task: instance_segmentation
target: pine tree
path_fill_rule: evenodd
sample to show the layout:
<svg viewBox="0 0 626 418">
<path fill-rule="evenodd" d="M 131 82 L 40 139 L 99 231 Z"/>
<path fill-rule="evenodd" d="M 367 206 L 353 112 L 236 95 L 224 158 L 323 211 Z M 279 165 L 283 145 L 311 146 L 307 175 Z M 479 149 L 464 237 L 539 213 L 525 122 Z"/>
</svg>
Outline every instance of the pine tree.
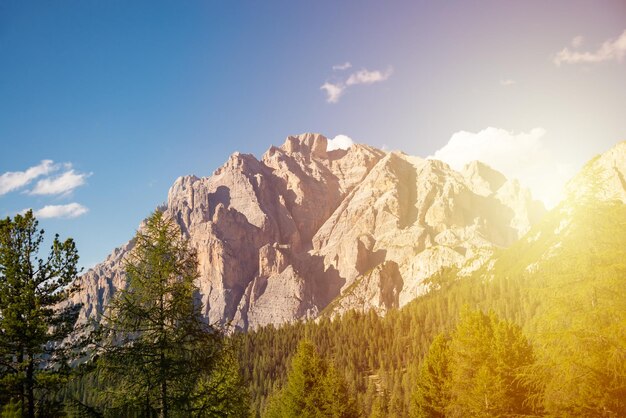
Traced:
<svg viewBox="0 0 626 418">
<path fill-rule="evenodd" d="M 389 395 L 387 391 L 383 390 L 376 398 L 373 403 L 370 418 L 384 418 L 388 417 L 389 413 Z"/>
<path fill-rule="evenodd" d="M 286 385 L 271 400 L 266 416 L 270 418 L 289 417 L 294 416 L 311 417 L 322 416 L 319 408 L 323 400 L 321 382 L 325 372 L 325 364 L 319 356 L 313 344 L 307 340 L 303 340 L 299 345 L 297 350 L 292 359 L 290 370 Z"/>
<path fill-rule="evenodd" d="M 466 307 L 462 311 L 460 320 L 450 337 L 440 333 L 432 342 L 428 353 L 421 365 L 415 391 L 412 396 L 411 417 L 466 417 L 519 416 L 532 415 L 537 412 L 529 401 L 538 395 L 531 385 L 524 382 L 524 375 L 534 364 L 535 360 L 532 347 L 518 326 L 508 321 L 501 320 L 492 312 L 485 314 L 481 311 L 471 311 Z"/>
<path fill-rule="evenodd" d="M 78 254 L 74 242 L 71 238 L 61 242 L 56 234 L 48 255 L 40 256 L 39 252 L 44 239 L 44 230 L 38 230 L 38 222 L 29 210 L 26 214 L 0 220 L 0 405 L 9 401 L 19 403 L 22 416 L 35 417 L 38 405 L 50 409 L 48 394 L 50 388 L 59 385 L 67 368 L 67 359 L 73 348 L 65 339 L 72 332 L 80 307 L 68 303 L 69 296 L 78 289 L 73 285 L 77 274 Z"/>
<path fill-rule="evenodd" d="M 286 384 L 270 400 L 265 416 L 271 418 L 285 418 L 294 417 L 319 418 L 326 417 L 349 418 L 358 416 L 354 400 L 348 392 L 345 382 L 332 366 L 327 363 L 325 359 L 319 356 L 315 347 L 309 340 L 302 340 L 299 345 L 297 350 L 292 359 L 291 365 Z"/>
<path fill-rule="evenodd" d="M 191 416 L 215 416 L 220 415 L 206 406 L 206 398 L 225 398 L 220 392 L 230 385 L 232 390 L 239 390 L 240 380 L 222 381 L 226 370 L 237 375 L 236 367 L 232 367 L 232 358 L 225 358 L 224 334 L 201 317 L 201 304 L 194 297 L 198 290 L 194 283 L 198 275 L 196 255 L 183 237 L 178 226 L 158 211 L 148 218 L 143 228 L 137 232 L 133 249 L 126 262 L 127 288 L 119 290 L 111 304 L 101 331 L 104 344 L 98 363 L 102 385 L 107 386 L 106 399 L 109 407 L 122 411 L 134 410 L 148 417 L 158 414 L 161 418 L 179 414 Z M 239 411 L 246 397 L 235 396 L 220 401 L 221 407 Z"/>
<path fill-rule="evenodd" d="M 412 417 L 438 417 L 442 418 L 445 417 L 445 409 L 449 402 L 449 389 L 447 386 L 450 377 L 449 364 L 449 339 L 443 334 L 439 334 L 434 339 L 429 349 L 428 354 L 423 361 L 419 371 L 419 379 L 414 393 L 410 412 Z"/>
<path fill-rule="evenodd" d="M 529 386 L 524 385 L 520 378 L 523 370 L 533 364 L 534 360 L 532 348 L 517 325 L 510 322 L 501 320 L 492 311 L 487 315 L 480 311 L 473 312 L 466 309 L 461 313 L 461 319 L 453 334 L 449 345 L 450 367 L 449 389 L 450 401 L 446 409 L 446 416 L 459 417 L 471 416 L 478 417 L 527 415 L 533 413 L 527 400 L 534 394 Z"/>
<path fill-rule="evenodd" d="M 324 416 L 331 418 L 348 418 L 358 416 L 356 404 L 349 391 L 344 378 L 332 363 L 327 366 L 326 374 L 322 382 L 323 392 L 323 403 L 322 408 L 324 412 Z"/>
</svg>

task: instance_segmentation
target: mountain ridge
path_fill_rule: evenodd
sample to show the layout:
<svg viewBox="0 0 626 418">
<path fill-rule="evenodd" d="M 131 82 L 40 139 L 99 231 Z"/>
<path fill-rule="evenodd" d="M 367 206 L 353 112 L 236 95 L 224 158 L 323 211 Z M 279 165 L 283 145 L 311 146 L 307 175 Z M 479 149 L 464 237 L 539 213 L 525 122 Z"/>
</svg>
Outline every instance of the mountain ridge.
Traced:
<svg viewBox="0 0 626 418">
<path fill-rule="evenodd" d="M 198 283 L 205 308 L 204 314 L 210 322 L 232 323 L 241 330 L 315 317 L 348 288 L 358 292 L 353 302 L 337 304 L 336 314 L 348 309 L 374 309 L 380 312 L 403 305 L 427 290 L 421 283 L 442 267 L 466 264 L 469 259 L 477 269 L 495 248 L 509 245 L 522 236 L 546 211 L 517 181 L 511 180 L 482 163 L 471 163 L 461 172 L 456 172 L 443 162 L 384 151 L 358 143 L 347 149 L 328 150 L 328 139 L 319 133 L 289 136 L 280 147 L 272 146 L 258 159 L 250 154 L 235 153 L 209 177 L 181 176 L 171 186 L 164 212 L 177 222 L 198 253 L 200 277 Z M 81 320 L 97 319 L 117 288 L 124 286 L 123 258 L 133 247 L 132 240 L 111 252 L 110 256 L 79 278 L 83 289 L 73 301 L 84 304 Z"/>
<path fill-rule="evenodd" d="M 319 320 L 274 327 L 264 327 L 242 335 L 244 350 L 242 362 L 253 365 L 243 369 L 251 383 L 255 410 L 264 411 L 269 398 L 286 379 L 289 362 L 298 341 L 304 338 L 311 340 L 327 358 L 332 358 L 354 388 L 365 417 L 375 410 L 371 395 L 385 396 L 389 415 L 410 417 L 415 410 L 415 392 L 424 379 L 421 371 L 429 363 L 424 360 L 438 334 L 451 337 L 464 309 L 490 312 L 519 326 L 533 346 L 535 364 L 522 372 L 521 379 L 537 385 L 540 395 L 530 401 L 539 409 L 536 416 L 623 416 L 625 410 L 624 359 L 626 336 L 626 280 L 626 202 L 621 198 L 623 185 L 616 176 L 626 168 L 622 158 L 626 153 L 626 143 L 621 143 L 590 161 L 570 183 L 575 191 L 549 211 L 520 239 L 508 247 L 498 248 L 486 262 L 469 274 L 459 276 L 459 268 L 444 269 L 425 281 L 430 291 L 382 317 L 373 311 L 365 313 L 350 311 L 338 317 L 324 311 Z M 368 282 L 370 271 L 361 277 L 326 309 L 332 311 L 346 299 L 359 297 L 351 291 L 361 281 Z M 473 366 L 486 357 L 481 350 L 481 355 L 471 357 Z"/>
</svg>

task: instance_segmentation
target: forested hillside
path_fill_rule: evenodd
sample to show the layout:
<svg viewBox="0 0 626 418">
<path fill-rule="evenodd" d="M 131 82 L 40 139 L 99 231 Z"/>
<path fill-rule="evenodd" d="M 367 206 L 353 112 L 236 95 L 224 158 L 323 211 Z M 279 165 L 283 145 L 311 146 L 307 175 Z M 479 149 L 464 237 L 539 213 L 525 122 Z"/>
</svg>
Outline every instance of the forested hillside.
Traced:
<svg viewBox="0 0 626 418">
<path fill-rule="evenodd" d="M 355 397 L 359 416 L 419 416 L 414 399 L 420 377 L 420 367 L 432 341 L 440 333 L 451 335 L 464 305 L 470 310 L 493 311 L 499 318 L 519 325 L 534 350 L 533 362 L 519 373 L 535 391 L 526 401 L 538 415 L 563 416 L 624 416 L 626 412 L 626 235 L 626 205 L 619 201 L 594 202 L 580 200 L 574 204 L 564 203 L 552 211 L 521 240 L 509 248 L 501 250 L 492 260 L 470 277 L 458 277 L 453 270 L 445 271 L 430 279 L 431 293 L 415 300 L 401 310 L 391 311 L 383 318 L 375 314 L 350 312 L 335 320 L 324 318 L 314 322 L 292 324 L 277 329 L 270 326 L 251 333 L 238 336 L 242 346 L 241 357 L 245 378 L 249 380 L 254 411 L 262 416 L 270 397 L 285 383 L 290 359 L 301 339 L 311 340 L 323 358 L 328 359 L 343 376 L 351 394 Z"/>
</svg>

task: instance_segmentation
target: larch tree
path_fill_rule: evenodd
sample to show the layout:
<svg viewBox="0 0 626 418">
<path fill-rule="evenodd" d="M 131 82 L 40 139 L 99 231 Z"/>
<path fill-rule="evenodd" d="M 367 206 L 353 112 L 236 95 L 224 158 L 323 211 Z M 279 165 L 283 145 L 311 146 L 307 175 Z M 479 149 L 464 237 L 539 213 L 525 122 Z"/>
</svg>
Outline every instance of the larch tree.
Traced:
<svg viewBox="0 0 626 418">
<path fill-rule="evenodd" d="M 622 255 L 626 244 L 626 205 L 619 201 L 594 202 L 580 206 L 573 211 L 572 223 L 579 226 L 569 232 L 570 245 L 561 257 L 568 257 L 568 263 L 574 264 L 575 268 L 564 269 L 559 258 L 554 259 L 549 278 L 552 288 L 559 292 L 539 288 L 535 291 L 544 301 L 542 316 L 533 320 L 531 324 L 537 331 L 538 360 L 526 379 L 542 393 L 537 400 L 550 416 L 605 417 L 626 417 L 626 296 L 626 258 Z M 593 179 L 604 178 L 600 175 L 594 175 Z"/>
<path fill-rule="evenodd" d="M 241 390 L 242 381 L 231 374 L 238 376 L 238 368 L 233 366 L 233 356 L 227 357 L 226 343 L 222 330 L 207 323 L 201 314 L 202 303 L 195 296 L 199 290 L 193 282 L 198 276 L 196 255 L 182 235 L 180 228 L 160 211 L 155 211 L 136 234 L 133 248 L 126 261 L 127 287 L 119 290 L 109 307 L 100 331 L 103 346 L 97 362 L 102 385 L 106 387 L 105 400 L 111 410 L 132 411 L 146 417 L 157 415 L 164 418 L 171 416 L 239 416 L 247 414 L 246 397 Z M 223 391 L 236 391 L 236 396 L 228 397 Z"/>
<path fill-rule="evenodd" d="M 45 409 L 47 413 L 51 413 L 52 391 L 61 382 L 68 367 L 67 360 L 75 348 L 67 337 L 74 329 L 80 307 L 69 302 L 70 295 L 78 289 L 73 284 L 78 273 L 77 264 L 79 258 L 74 241 L 70 238 L 62 242 L 57 234 L 53 239 L 48 255 L 40 255 L 40 249 L 44 241 L 44 231 L 39 229 L 34 214 L 30 211 L 0 221 L 0 404 L 10 404 L 10 408 L 17 409 L 22 416 L 33 417 Z"/>
</svg>

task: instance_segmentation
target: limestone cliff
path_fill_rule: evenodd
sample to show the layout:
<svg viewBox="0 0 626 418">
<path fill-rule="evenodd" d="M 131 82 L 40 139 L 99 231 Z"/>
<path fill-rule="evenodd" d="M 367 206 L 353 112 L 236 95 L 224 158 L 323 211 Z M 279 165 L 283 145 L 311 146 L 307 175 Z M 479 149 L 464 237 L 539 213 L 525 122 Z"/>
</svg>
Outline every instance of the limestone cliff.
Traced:
<svg viewBox="0 0 626 418">
<path fill-rule="evenodd" d="M 212 322 L 230 322 L 243 329 L 315 317 L 322 311 L 333 314 L 353 308 L 383 311 L 404 304 L 425 291 L 423 280 L 444 266 L 464 265 L 467 271 L 478 267 L 496 247 L 509 245 L 523 234 L 543 214 L 543 208 L 517 182 L 478 162 L 470 164 L 460 173 L 439 161 L 422 159 L 395 152 L 389 153 L 364 145 L 354 145 L 346 150 L 327 151 L 327 139 L 318 133 L 288 137 L 281 147 L 271 147 L 259 160 L 252 155 L 235 153 L 209 177 L 186 176 L 177 179 L 170 189 L 164 212 L 177 222 L 198 253 L 200 277 L 198 283 L 205 308 L 205 316 Z M 84 287 L 74 300 L 84 303 L 82 318 L 97 317 L 117 289 L 124 285 L 124 256 L 132 247 L 132 241 L 115 251 L 102 263 L 91 269 L 79 279 Z"/>
</svg>

